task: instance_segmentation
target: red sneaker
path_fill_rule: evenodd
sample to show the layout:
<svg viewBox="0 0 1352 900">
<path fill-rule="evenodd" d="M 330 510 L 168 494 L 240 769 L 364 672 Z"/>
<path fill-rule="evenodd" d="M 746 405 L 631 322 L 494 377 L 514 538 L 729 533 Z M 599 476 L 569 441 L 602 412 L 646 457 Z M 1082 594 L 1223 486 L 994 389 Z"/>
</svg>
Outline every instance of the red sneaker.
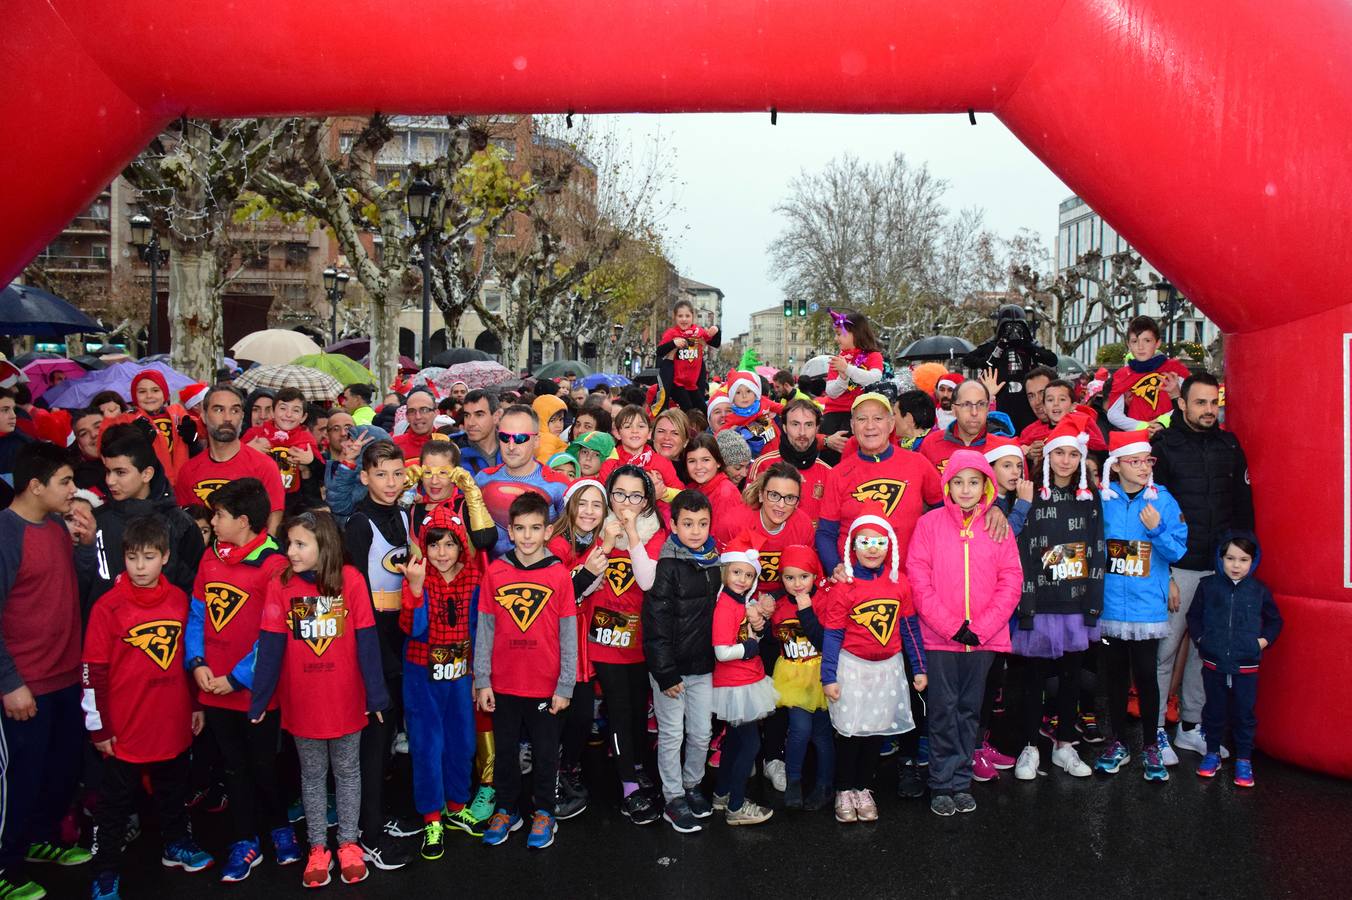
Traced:
<svg viewBox="0 0 1352 900">
<path fill-rule="evenodd" d="M 332 854 L 325 846 L 311 846 L 309 854 L 303 874 L 303 886 L 307 888 L 319 888 L 327 885 L 331 882 Z"/>
<path fill-rule="evenodd" d="M 368 870 L 366 866 L 362 849 L 355 843 L 350 842 L 339 845 L 338 854 L 341 880 L 345 883 L 350 884 L 361 882 L 368 877 Z"/>
</svg>

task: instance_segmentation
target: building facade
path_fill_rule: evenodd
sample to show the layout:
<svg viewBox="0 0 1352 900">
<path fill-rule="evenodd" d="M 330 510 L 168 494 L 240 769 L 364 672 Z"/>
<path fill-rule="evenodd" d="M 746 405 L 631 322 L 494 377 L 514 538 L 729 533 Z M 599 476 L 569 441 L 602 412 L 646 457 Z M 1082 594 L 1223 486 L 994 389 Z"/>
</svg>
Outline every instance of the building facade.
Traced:
<svg viewBox="0 0 1352 900">
<path fill-rule="evenodd" d="M 745 335 L 744 348 L 755 348 L 762 364 L 782 369 L 788 369 L 796 375 L 805 361 L 815 355 L 816 351 L 810 335 L 809 318 L 797 316 L 786 317 L 782 305 L 751 313 L 749 331 Z"/>
</svg>

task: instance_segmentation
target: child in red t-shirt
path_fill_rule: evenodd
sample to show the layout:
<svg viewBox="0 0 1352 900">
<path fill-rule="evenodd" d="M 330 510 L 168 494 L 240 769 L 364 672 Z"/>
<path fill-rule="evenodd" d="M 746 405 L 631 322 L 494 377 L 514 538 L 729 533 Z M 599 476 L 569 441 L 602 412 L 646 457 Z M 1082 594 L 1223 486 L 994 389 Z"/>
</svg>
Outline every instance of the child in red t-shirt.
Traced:
<svg viewBox="0 0 1352 900">
<path fill-rule="evenodd" d="M 160 574 L 169 556 L 169 537 L 165 524 L 148 515 L 130 520 L 122 533 L 125 571 L 93 606 L 84 642 L 83 662 L 86 726 L 96 749 L 105 757 L 95 820 L 99 833 L 94 860 L 93 897 L 116 897 L 128 821 L 135 809 L 144 771 L 148 771 L 164 842 L 162 864 L 196 873 L 215 861 L 192 840 L 185 802 L 189 779 L 189 747 L 204 725 L 203 713 L 194 708 L 191 686 L 181 655 L 182 636 L 188 615 L 188 598 Z"/>
<path fill-rule="evenodd" d="M 280 696 L 282 727 L 294 737 L 300 762 L 302 791 L 310 849 L 303 876 L 304 887 L 319 887 L 330 883 L 333 860 L 327 845 L 327 778 L 332 765 L 338 820 L 338 856 L 341 879 L 348 884 L 367 878 L 362 848 L 357 844 L 361 786 L 359 739 L 371 713 L 383 723 L 382 711 L 390 707 L 370 597 L 364 578 L 355 568 L 343 565 L 343 545 L 334 519 L 329 513 L 305 511 L 284 524 L 288 566 L 268 584 L 249 714 L 252 722 L 262 723 L 275 690 Z"/>
<path fill-rule="evenodd" d="M 288 387 L 279 391 L 275 401 L 273 418 L 245 432 L 242 439 L 246 444 L 273 457 L 280 470 L 283 487 L 286 493 L 288 513 L 300 508 L 302 488 L 313 479 L 312 465 L 321 455 L 319 444 L 306 426 L 307 411 L 304 395 L 296 388 Z M 317 488 L 306 492 L 312 499 L 317 493 Z"/>
<path fill-rule="evenodd" d="M 707 330 L 696 324 L 694 305 L 688 300 L 679 300 L 673 308 L 674 325 L 663 333 L 655 353 L 662 362 L 670 361 L 671 367 L 670 383 L 666 384 L 668 396 L 674 404 L 685 410 L 702 409 L 704 404 L 700 387 L 704 377 L 704 355 L 706 346 L 718 346 L 719 327 L 714 326 Z"/>
</svg>

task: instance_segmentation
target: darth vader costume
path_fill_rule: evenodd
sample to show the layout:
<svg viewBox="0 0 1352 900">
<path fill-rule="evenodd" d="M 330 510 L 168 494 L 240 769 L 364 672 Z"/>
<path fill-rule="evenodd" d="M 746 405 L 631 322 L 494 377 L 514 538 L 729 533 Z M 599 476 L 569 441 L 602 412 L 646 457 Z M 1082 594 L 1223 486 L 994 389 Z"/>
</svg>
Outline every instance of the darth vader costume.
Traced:
<svg viewBox="0 0 1352 900">
<path fill-rule="evenodd" d="M 1057 366 L 1057 355 L 1035 342 L 1033 328 L 1028 321 L 1024 310 L 1016 304 L 1006 304 L 997 311 L 994 337 L 980 345 L 963 357 L 963 366 L 978 372 L 993 367 L 997 373 L 997 379 L 1005 383 L 996 397 L 998 409 L 1009 416 L 1017 433 L 1035 420 L 1024 387 L 1024 380 L 1030 370 L 1040 365 Z"/>
</svg>

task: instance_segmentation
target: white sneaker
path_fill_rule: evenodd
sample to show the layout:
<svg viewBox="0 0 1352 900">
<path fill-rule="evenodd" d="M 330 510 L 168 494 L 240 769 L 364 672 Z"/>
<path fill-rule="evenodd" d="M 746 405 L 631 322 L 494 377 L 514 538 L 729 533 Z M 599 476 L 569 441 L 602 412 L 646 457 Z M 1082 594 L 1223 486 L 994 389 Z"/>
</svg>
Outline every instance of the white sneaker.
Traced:
<svg viewBox="0 0 1352 900">
<path fill-rule="evenodd" d="M 1166 728 L 1159 728 L 1157 731 L 1157 745 L 1160 751 L 1162 763 L 1166 766 L 1174 766 L 1179 764 L 1179 759 L 1171 744 Z"/>
<path fill-rule="evenodd" d="M 1087 777 L 1092 774 L 1092 770 L 1080 757 L 1072 744 L 1065 745 L 1054 748 L 1052 754 L 1052 763 L 1064 769 L 1067 774 L 1076 777 Z"/>
<path fill-rule="evenodd" d="M 1040 754 L 1038 748 L 1030 744 L 1023 749 L 1017 759 L 1014 772 L 1017 780 L 1033 780 L 1037 778 L 1040 765 Z"/>
<path fill-rule="evenodd" d="M 765 777 L 776 791 L 784 792 L 787 786 L 786 771 L 786 765 L 783 760 L 771 759 L 764 762 L 763 769 Z"/>
<path fill-rule="evenodd" d="M 1176 747 L 1190 751 L 1202 756 L 1206 756 L 1207 748 L 1205 729 L 1200 725 L 1190 731 L 1183 729 L 1181 725 L 1178 727 L 1174 743 Z M 1219 754 L 1222 759 L 1229 758 L 1230 754 L 1227 748 L 1222 745 L 1219 750 Z"/>
</svg>

